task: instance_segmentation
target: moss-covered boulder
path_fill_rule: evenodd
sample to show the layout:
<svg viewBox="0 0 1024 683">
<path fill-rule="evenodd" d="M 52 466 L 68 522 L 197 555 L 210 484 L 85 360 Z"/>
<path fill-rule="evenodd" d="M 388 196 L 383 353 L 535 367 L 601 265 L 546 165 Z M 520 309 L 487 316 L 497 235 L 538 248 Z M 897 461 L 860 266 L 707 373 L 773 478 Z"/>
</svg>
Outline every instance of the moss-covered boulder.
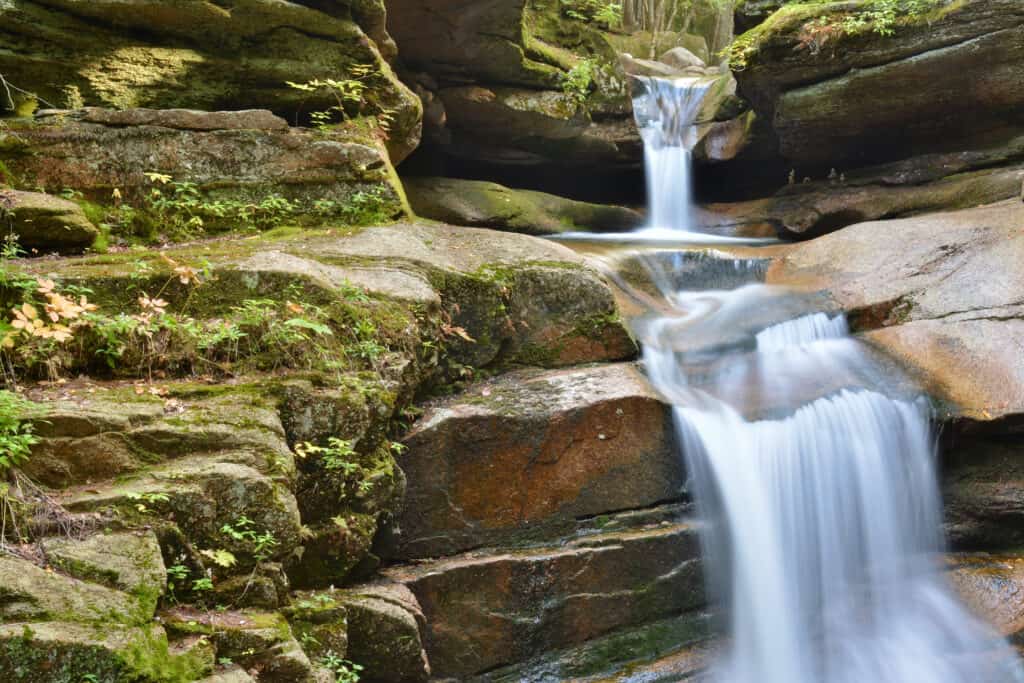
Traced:
<svg viewBox="0 0 1024 683">
<path fill-rule="evenodd" d="M 310 232 L 273 240 L 228 240 L 209 244 L 198 256 L 193 248 L 172 249 L 144 258 L 141 277 L 139 260 L 132 255 L 101 256 L 64 263 L 24 263 L 27 272 L 41 276 L 60 268 L 63 281 L 91 287 L 93 301 L 112 310 L 132 310 L 143 291 L 161 291 L 171 310 L 202 318 L 224 319 L 247 301 L 266 299 L 287 304 L 289 285 L 301 288 L 305 301 L 336 313 L 337 329 L 326 342 L 340 354 L 330 370 L 370 368 L 406 389 L 424 379 L 423 360 L 436 367 L 441 356 L 428 352 L 443 340 L 445 361 L 478 368 L 524 364 L 554 367 L 586 362 L 632 358 L 637 350 L 617 314 L 616 303 L 607 282 L 578 255 L 564 246 L 523 235 L 441 225 L 402 224 L 355 231 Z M 341 325 L 354 325 L 362 318 L 382 340 L 392 344 L 375 364 L 360 359 L 367 349 Z M 171 263 L 194 263 L 201 256 L 215 285 L 195 287 L 178 283 Z M 278 347 L 262 356 L 261 369 L 281 367 L 289 349 Z"/>
<path fill-rule="evenodd" d="M 249 0 L 232 3 L 230 9 L 212 3 L 159 0 L 111 1 L 54 0 L 42 1 L 18 0 L 0 5 L 0 41 L 8 48 L 0 58 L 0 70 L 10 83 L 36 94 L 46 106 L 77 108 L 83 104 L 119 108 L 270 109 L 290 120 L 338 104 L 327 88 L 308 93 L 291 87 L 286 82 L 353 78 L 356 65 L 371 65 L 372 71 L 362 78 L 367 86 L 363 105 L 349 114 L 375 116 L 390 111 L 389 146 L 396 164 L 418 144 L 421 110 L 419 100 L 398 81 L 376 46 L 353 19 L 353 12 L 345 5 Z M 379 25 L 372 32 L 384 36 Z M 378 4 L 364 1 L 360 7 Z"/>
<path fill-rule="evenodd" d="M 147 623 L 152 615 L 155 594 L 143 595 L 141 602 L 127 593 L 88 581 L 84 581 L 49 571 L 23 559 L 5 556 L 0 558 L 0 575 L 2 582 L 3 605 L 0 609 L 0 621 L 7 622 L 58 621 L 109 622 L 139 625 Z"/>
<path fill-rule="evenodd" d="M 644 219 L 639 212 L 619 206 L 599 205 L 576 201 L 540 192 L 513 189 L 490 182 L 431 177 L 408 177 L 403 180 L 411 207 L 419 216 L 452 224 L 497 229 L 536 235 L 544 235 L 578 230 L 624 232 L 639 226 Z"/>
<path fill-rule="evenodd" d="M 199 647 L 180 652 L 170 647 L 162 626 L 130 627 L 105 624 L 102 628 L 66 622 L 38 622 L 38 623 L 0 625 L 0 677 L 13 683 L 79 683 L 84 680 L 114 683 L 131 680 L 143 683 L 184 683 L 201 678 L 213 668 L 211 651 Z"/>
<path fill-rule="evenodd" d="M 877 0 L 849 2 L 789 3 L 737 40 L 731 49 L 733 66 L 743 95 L 753 103 L 759 115 L 772 122 L 779 139 L 781 154 L 795 164 L 814 165 L 864 164 L 933 150 L 976 145 L 991 135 L 1023 130 L 1019 65 L 1024 57 L 1024 8 L 1015 0 L 976 0 L 924 2 L 887 12 Z"/>
<path fill-rule="evenodd" d="M 340 596 L 347 613 L 349 658 L 363 666 L 366 680 L 382 683 L 424 683 L 430 678 L 431 670 L 422 641 L 421 631 L 425 625 L 425 618 L 413 593 L 403 586 L 384 583 L 346 591 Z"/>
<path fill-rule="evenodd" d="M 220 660 L 236 663 L 246 670 L 253 672 L 261 683 L 315 683 L 326 680 L 295 639 L 288 623 L 280 613 L 250 610 L 198 611 L 183 606 L 163 612 L 161 617 L 169 633 L 180 635 L 200 635 L 210 640 Z"/>
<path fill-rule="evenodd" d="M 362 667 L 361 680 L 377 683 L 424 683 L 430 678 L 430 668 L 420 635 L 426 622 L 415 597 L 404 585 L 385 582 L 378 582 L 343 590 L 333 590 L 295 594 L 293 604 L 286 611 L 293 630 L 298 636 L 309 656 L 315 660 L 331 655 L 345 658 Z"/>
<path fill-rule="evenodd" d="M 257 207 L 275 201 L 284 221 L 309 219 L 359 222 L 360 216 L 350 215 L 360 196 L 374 197 L 363 212 L 384 220 L 405 213 L 404 197 L 382 144 L 373 131 L 354 123 L 326 133 L 288 127 L 285 121 L 264 111 L 222 112 L 85 109 L 12 122 L 0 156 L 15 187 L 44 188 L 54 192 L 71 190 L 109 206 L 126 202 L 138 208 L 149 209 L 157 230 L 166 229 L 174 211 L 152 205 L 155 196 L 172 203 L 186 199 L 176 191 L 174 183 L 186 183 L 198 193 L 187 212 L 216 228 L 243 228 L 254 223 L 243 218 L 244 206 Z M 88 232 L 90 242 L 97 232 L 83 228 L 76 234 Z"/>
<path fill-rule="evenodd" d="M 18 245 L 29 250 L 41 252 L 81 252 L 92 244 L 98 234 L 98 230 L 89 220 L 81 208 L 73 202 L 42 193 L 0 189 L 0 224 L 16 237 Z"/>
<path fill-rule="evenodd" d="M 81 539 L 72 537 L 52 537 L 41 540 L 40 545 L 50 564 L 66 574 L 85 581 L 91 581 L 135 595 L 139 600 L 139 611 L 144 614 L 151 614 L 155 611 L 158 599 L 166 589 L 167 575 L 158 539 L 151 529 L 134 531 L 96 533 Z"/>
</svg>

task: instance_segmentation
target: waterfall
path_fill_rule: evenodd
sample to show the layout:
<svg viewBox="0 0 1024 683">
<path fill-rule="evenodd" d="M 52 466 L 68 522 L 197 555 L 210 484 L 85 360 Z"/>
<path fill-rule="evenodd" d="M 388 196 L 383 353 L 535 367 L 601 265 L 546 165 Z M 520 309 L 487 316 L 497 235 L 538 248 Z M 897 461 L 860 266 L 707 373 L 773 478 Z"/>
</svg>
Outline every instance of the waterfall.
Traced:
<svg viewBox="0 0 1024 683">
<path fill-rule="evenodd" d="M 672 80 L 649 77 L 636 77 L 638 92 L 634 98 L 634 113 L 645 149 L 645 166 L 648 189 L 649 216 L 648 227 L 658 229 L 673 229 L 692 232 L 692 151 L 699 139 L 697 122 L 704 100 L 715 80 L 706 78 L 684 78 Z"/>
<path fill-rule="evenodd" d="M 844 316 L 815 309 L 816 299 L 755 283 L 764 272 L 764 262 L 724 260 L 720 269 L 708 267 L 708 257 L 662 251 L 638 255 L 664 300 L 632 325 L 643 344 L 646 373 L 671 405 L 689 478 L 688 488 L 700 513 L 707 584 L 728 629 L 723 654 L 712 675 L 722 683 L 1024 683 L 1024 671 L 1011 647 L 961 605 L 943 575 L 942 510 L 937 480 L 936 446 L 927 402 L 849 333 Z M 704 94 L 699 84 L 648 79 L 645 93 L 636 99 L 636 113 L 646 146 L 652 228 L 690 230 L 690 151 L 696 136 L 692 125 Z"/>
<path fill-rule="evenodd" d="M 689 337 L 701 336 L 699 329 L 720 326 L 752 296 L 763 307 L 764 286 L 753 285 L 728 292 L 674 293 L 681 318 L 662 317 L 645 328 L 645 364 L 651 380 L 672 403 L 692 489 L 704 522 L 703 540 L 708 584 L 729 622 L 728 650 L 714 675 L 726 683 L 1010 683 L 1024 678 L 1014 653 L 961 606 L 941 576 L 941 508 L 935 472 L 935 446 L 925 401 L 887 395 L 884 372 L 848 333 L 844 317 L 815 313 L 772 325 L 752 334 L 752 343 L 727 352 L 721 377 L 689 370 L 694 354 Z M 858 378 L 847 387 L 804 401 L 806 390 L 798 386 L 829 374 Z M 745 417 L 742 412 L 778 413 L 778 406 L 750 406 L 750 397 L 770 383 L 769 396 L 796 398 L 783 417 Z M 697 320 L 691 315 L 698 299 L 704 302 Z M 748 368 L 736 378 L 735 367 Z"/>
</svg>

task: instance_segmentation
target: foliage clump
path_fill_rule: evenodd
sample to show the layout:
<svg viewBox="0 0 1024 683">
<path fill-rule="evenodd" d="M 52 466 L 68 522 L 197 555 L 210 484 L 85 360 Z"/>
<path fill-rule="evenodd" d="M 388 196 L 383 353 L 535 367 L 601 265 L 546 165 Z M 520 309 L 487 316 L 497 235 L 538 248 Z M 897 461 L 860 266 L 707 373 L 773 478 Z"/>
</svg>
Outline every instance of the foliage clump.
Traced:
<svg viewBox="0 0 1024 683">
<path fill-rule="evenodd" d="M 267 231 L 290 224 L 338 222 L 347 225 L 364 225 L 388 223 L 394 219 L 392 199 L 382 186 L 370 186 L 356 190 L 343 200 L 322 198 L 310 201 L 287 198 L 273 191 L 250 199 L 219 197 L 199 187 L 196 183 L 176 179 L 168 174 L 150 172 L 145 174 L 149 187 L 135 203 L 125 201 L 119 190 L 114 190 L 112 207 L 103 207 L 88 203 L 85 207 L 87 214 L 105 234 L 114 235 L 129 241 L 179 242 L 201 238 L 229 229 L 233 231 Z M 66 199 L 78 201 L 82 199 L 81 193 L 66 189 L 61 195 Z"/>
<path fill-rule="evenodd" d="M 587 99 L 593 86 L 598 66 L 595 60 L 587 59 L 581 61 L 564 76 L 563 83 L 563 91 L 578 105 L 582 105 Z"/>
<path fill-rule="evenodd" d="M 28 419 L 35 410 L 34 404 L 15 393 L 7 390 L 0 390 L 0 477 L 4 476 L 10 469 L 18 467 L 28 460 L 32 446 L 39 441 L 34 433 L 33 423 Z"/>
<path fill-rule="evenodd" d="M 586 22 L 591 22 L 609 28 L 621 25 L 623 18 L 623 8 L 621 3 L 604 0 L 560 0 L 560 10 L 562 15 L 568 18 Z"/>
</svg>

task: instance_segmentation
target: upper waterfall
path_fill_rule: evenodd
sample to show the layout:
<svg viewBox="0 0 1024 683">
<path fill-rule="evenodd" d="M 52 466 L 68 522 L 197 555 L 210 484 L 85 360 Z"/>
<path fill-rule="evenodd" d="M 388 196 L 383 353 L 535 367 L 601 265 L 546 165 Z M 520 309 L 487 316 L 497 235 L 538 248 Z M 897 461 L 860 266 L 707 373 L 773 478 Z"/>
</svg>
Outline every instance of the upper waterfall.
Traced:
<svg viewBox="0 0 1024 683">
<path fill-rule="evenodd" d="M 671 79 L 648 77 L 636 77 L 638 91 L 634 97 L 634 113 L 644 146 L 649 208 L 648 228 L 693 231 L 692 202 L 692 150 L 699 140 L 698 122 L 704 101 L 715 82 L 713 78 L 702 77 Z"/>
</svg>

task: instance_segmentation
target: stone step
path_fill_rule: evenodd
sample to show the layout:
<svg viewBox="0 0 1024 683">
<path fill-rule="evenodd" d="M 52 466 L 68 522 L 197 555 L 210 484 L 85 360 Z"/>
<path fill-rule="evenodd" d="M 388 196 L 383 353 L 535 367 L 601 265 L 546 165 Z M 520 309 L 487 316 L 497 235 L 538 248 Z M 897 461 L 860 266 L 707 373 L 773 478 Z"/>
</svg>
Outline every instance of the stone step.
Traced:
<svg viewBox="0 0 1024 683">
<path fill-rule="evenodd" d="M 494 670 L 468 680 L 472 683 L 545 683 L 554 682 L 649 683 L 698 679 L 705 670 L 715 648 L 709 614 L 698 611 L 636 627 L 624 629 L 586 642 L 578 646 L 558 651 L 528 662 Z"/>
<path fill-rule="evenodd" d="M 646 507 L 681 498 L 684 479 L 683 469 L 674 449 L 670 413 L 633 363 L 542 372 L 521 370 L 475 386 L 464 393 L 429 407 L 422 420 L 405 439 L 408 449 L 398 460 L 408 480 L 405 508 L 398 518 L 399 533 L 387 554 L 396 560 L 449 555 L 479 547 L 515 544 L 542 538 L 556 538 L 574 530 L 577 518 Z"/>
<path fill-rule="evenodd" d="M 620 629 L 671 617 L 702 607 L 704 596 L 697 528 L 689 522 L 664 520 L 620 530 L 583 535 L 557 545 L 516 551 L 479 551 L 448 558 L 395 566 L 384 571 L 389 580 L 406 585 L 418 599 L 426 620 L 424 642 L 434 677 L 465 678 L 538 657 L 547 652 L 571 647 Z"/>
</svg>

